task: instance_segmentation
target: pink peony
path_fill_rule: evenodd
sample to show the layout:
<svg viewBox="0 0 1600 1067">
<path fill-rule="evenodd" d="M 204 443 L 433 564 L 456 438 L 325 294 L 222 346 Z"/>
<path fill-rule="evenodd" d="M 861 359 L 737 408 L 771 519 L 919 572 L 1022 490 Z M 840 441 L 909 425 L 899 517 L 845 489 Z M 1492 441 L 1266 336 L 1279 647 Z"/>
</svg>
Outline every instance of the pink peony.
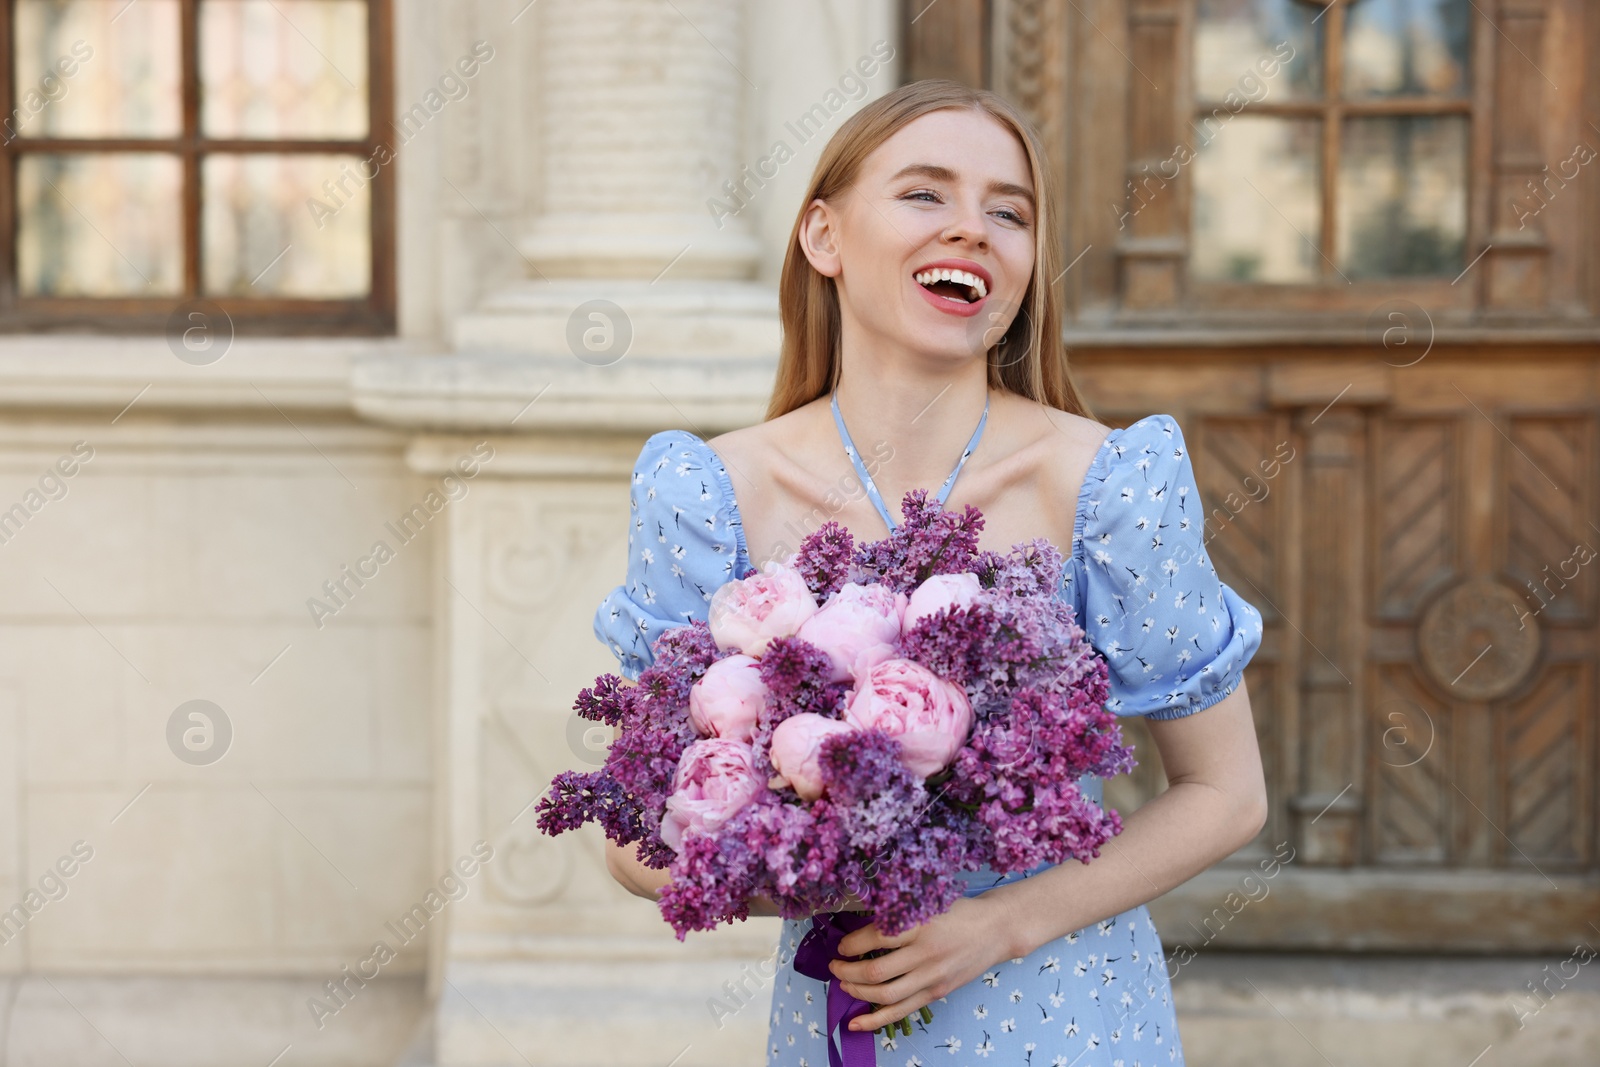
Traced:
<svg viewBox="0 0 1600 1067">
<path fill-rule="evenodd" d="M 719 649 L 731 649 L 752 657 L 760 657 L 772 639 L 793 635 L 819 608 L 802 574 L 786 563 L 769 560 L 760 573 L 722 585 L 711 597 L 707 623 Z"/>
<path fill-rule="evenodd" d="M 907 596 L 883 584 L 865 584 L 847 583 L 799 628 L 797 636 L 826 653 L 832 662 L 833 669 L 829 681 L 839 682 L 851 679 L 851 666 L 862 652 L 875 646 L 891 647 L 899 634 L 908 604 Z"/>
<path fill-rule="evenodd" d="M 936 575 L 927 579 L 912 591 L 903 619 L 903 629 L 909 630 L 921 619 L 945 608 L 953 609 L 968 606 L 977 600 L 982 589 L 977 575 L 969 572 Z"/>
<path fill-rule="evenodd" d="M 949 764 L 972 728 L 974 715 L 964 691 L 914 661 L 893 657 L 879 649 L 868 649 L 852 667 L 858 683 L 847 699 L 844 721 L 861 730 L 877 729 L 900 740 L 904 765 L 923 778 L 934 774 Z"/>
<path fill-rule="evenodd" d="M 712 663 L 689 690 L 688 704 L 690 720 L 701 737 L 714 736 L 730 740 L 751 741 L 757 718 L 764 705 L 767 689 L 760 677 L 757 660 L 737 653 Z"/>
<path fill-rule="evenodd" d="M 764 786 L 754 773 L 754 754 L 751 745 L 740 741 L 712 738 L 692 742 L 682 754 L 674 781 L 674 791 L 666 800 L 660 831 L 661 839 L 675 851 L 681 851 L 683 835 L 686 831 L 707 832 L 715 830 L 758 794 Z"/>
<path fill-rule="evenodd" d="M 832 734 L 853 731 L 846 723 L 809 712 L 801 712 L 784 719 L 773 729 L 768 755 L 776 773 L 768 782 L 769 788 L 778 789 L 786 785 L 792 786 L 801 798 L 808 801 L 815 800 L 821 795 L 823 786 L 819 762 L 820 748 L 823 740 Z"/>
</svg>

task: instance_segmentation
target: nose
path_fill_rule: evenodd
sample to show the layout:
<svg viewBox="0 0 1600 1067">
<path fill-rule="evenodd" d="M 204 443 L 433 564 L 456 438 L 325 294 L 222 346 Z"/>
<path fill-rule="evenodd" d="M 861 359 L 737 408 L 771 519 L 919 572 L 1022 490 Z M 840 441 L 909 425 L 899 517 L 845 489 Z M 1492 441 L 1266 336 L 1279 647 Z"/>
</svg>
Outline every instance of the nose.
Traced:
<svg viewBox="0 0 1600 1067">
<path fill-rule="evenodd" d="M 981 207 L 974 205 L 960 211 L 955 219 L 950 222 L 942 235 L 944 242 L 953 243 L 964 242 L 980 249 L 988 247 L 987 232 Z"/>
</svg>

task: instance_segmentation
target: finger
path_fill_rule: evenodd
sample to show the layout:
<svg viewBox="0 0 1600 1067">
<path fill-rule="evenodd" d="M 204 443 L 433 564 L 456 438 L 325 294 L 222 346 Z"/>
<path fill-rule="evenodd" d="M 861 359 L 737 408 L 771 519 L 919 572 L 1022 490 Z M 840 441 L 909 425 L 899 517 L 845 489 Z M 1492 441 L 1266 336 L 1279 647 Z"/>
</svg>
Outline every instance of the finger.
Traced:
<svg viewBox="0 0 1600 1067">
<path fill-rule="evenodd" d="M 846 934 L 840 941 L 838 947 L 838 956 L 857 956 L 876 948 L 885 947 L 883 934 L 874 922 Z"/>
<path fill-rule="evenodd" d="M 905 946 L 868 959 L 852 961 L 836 958 L 830 961 L 829 970 L 835 977 L 868 987 L 888 982 L 910 972 L 922 960 L 922 954 L 916 951 L 916 946 Z"/>
<path fill-rule="evenodd" d="M 846 934 L 839 942 L 839 955 L 844 956 L 856 956 L 880 948 L 897 948 L 911 943 L 914 939 L 918 927 L 914 927 L 894 937 L 888 937 L 873 923 Z"/>
<path fill-rule="evenodd" d="M 849 1030 L 862 1031 L 871 1031 L 890 1024 L 899 1022 L 933 1000 L 924 990 L 914 995 L 898 1002 L 890 1004 L 852 1019 L 847 1023 Z"/>
<path fill-rule="evenodd" d="M 856 998 L 878 1005 L 891 1005 L 911 998 L 928 986 L 930 981 L 926 971 L 913 968 L 904 974 L 888 980 L 876 983 L 864 983 L 841 979 L 840 985 L 843 990 Z"/>
</svg>

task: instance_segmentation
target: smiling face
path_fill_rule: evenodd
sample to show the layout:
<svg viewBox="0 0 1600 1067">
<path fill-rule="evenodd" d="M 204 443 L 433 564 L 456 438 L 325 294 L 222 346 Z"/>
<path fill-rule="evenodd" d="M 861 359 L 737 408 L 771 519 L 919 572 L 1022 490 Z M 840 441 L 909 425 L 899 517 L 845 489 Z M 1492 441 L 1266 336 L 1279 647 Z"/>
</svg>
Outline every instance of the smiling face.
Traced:
<svg viewBox="0 0 1600 1067">
<path fill-rule="evenodd" d="M 931 112 L 906 124 L 867 156 L 852 186 L 829 203 L 818 199 L 809 208 L 801 230 L 802 248 L 815 269 L 837 281 L 845 343 L 880 352 L 886 345 L 949 361 L 979 358 L 1005 334 L 1027 289 L 1034 268 L 1035 199 L 1028 158 L 1014 133 L 986 113 L 968 107 Z"/>
</svg>

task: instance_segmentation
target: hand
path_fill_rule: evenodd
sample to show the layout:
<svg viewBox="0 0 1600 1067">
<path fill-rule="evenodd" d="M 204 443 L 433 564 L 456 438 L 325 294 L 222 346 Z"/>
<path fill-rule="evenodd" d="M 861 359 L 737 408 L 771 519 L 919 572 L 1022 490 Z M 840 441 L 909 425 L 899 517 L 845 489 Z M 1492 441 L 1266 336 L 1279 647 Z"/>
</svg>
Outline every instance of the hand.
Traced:
<svg viewBox="0 0 1600 1067">
<path fill-rule="evenodd" d="M 853 962 L 837 957 L 828 965 L 847 993 L 881 1007 L 850 1020 L 849 1029 L 871 1031 L 896 1022 L 976 978 L 1004 958 L 1003 918 L 997 902 L 979 896 L 958 898 L 948 911 L 893 938 L 885 937 L 874 923 L 848 934 L 838 943 L 841 956 L 855 956 L 877 949 L 891 949 L 883 955 Z"/>
</svg>

